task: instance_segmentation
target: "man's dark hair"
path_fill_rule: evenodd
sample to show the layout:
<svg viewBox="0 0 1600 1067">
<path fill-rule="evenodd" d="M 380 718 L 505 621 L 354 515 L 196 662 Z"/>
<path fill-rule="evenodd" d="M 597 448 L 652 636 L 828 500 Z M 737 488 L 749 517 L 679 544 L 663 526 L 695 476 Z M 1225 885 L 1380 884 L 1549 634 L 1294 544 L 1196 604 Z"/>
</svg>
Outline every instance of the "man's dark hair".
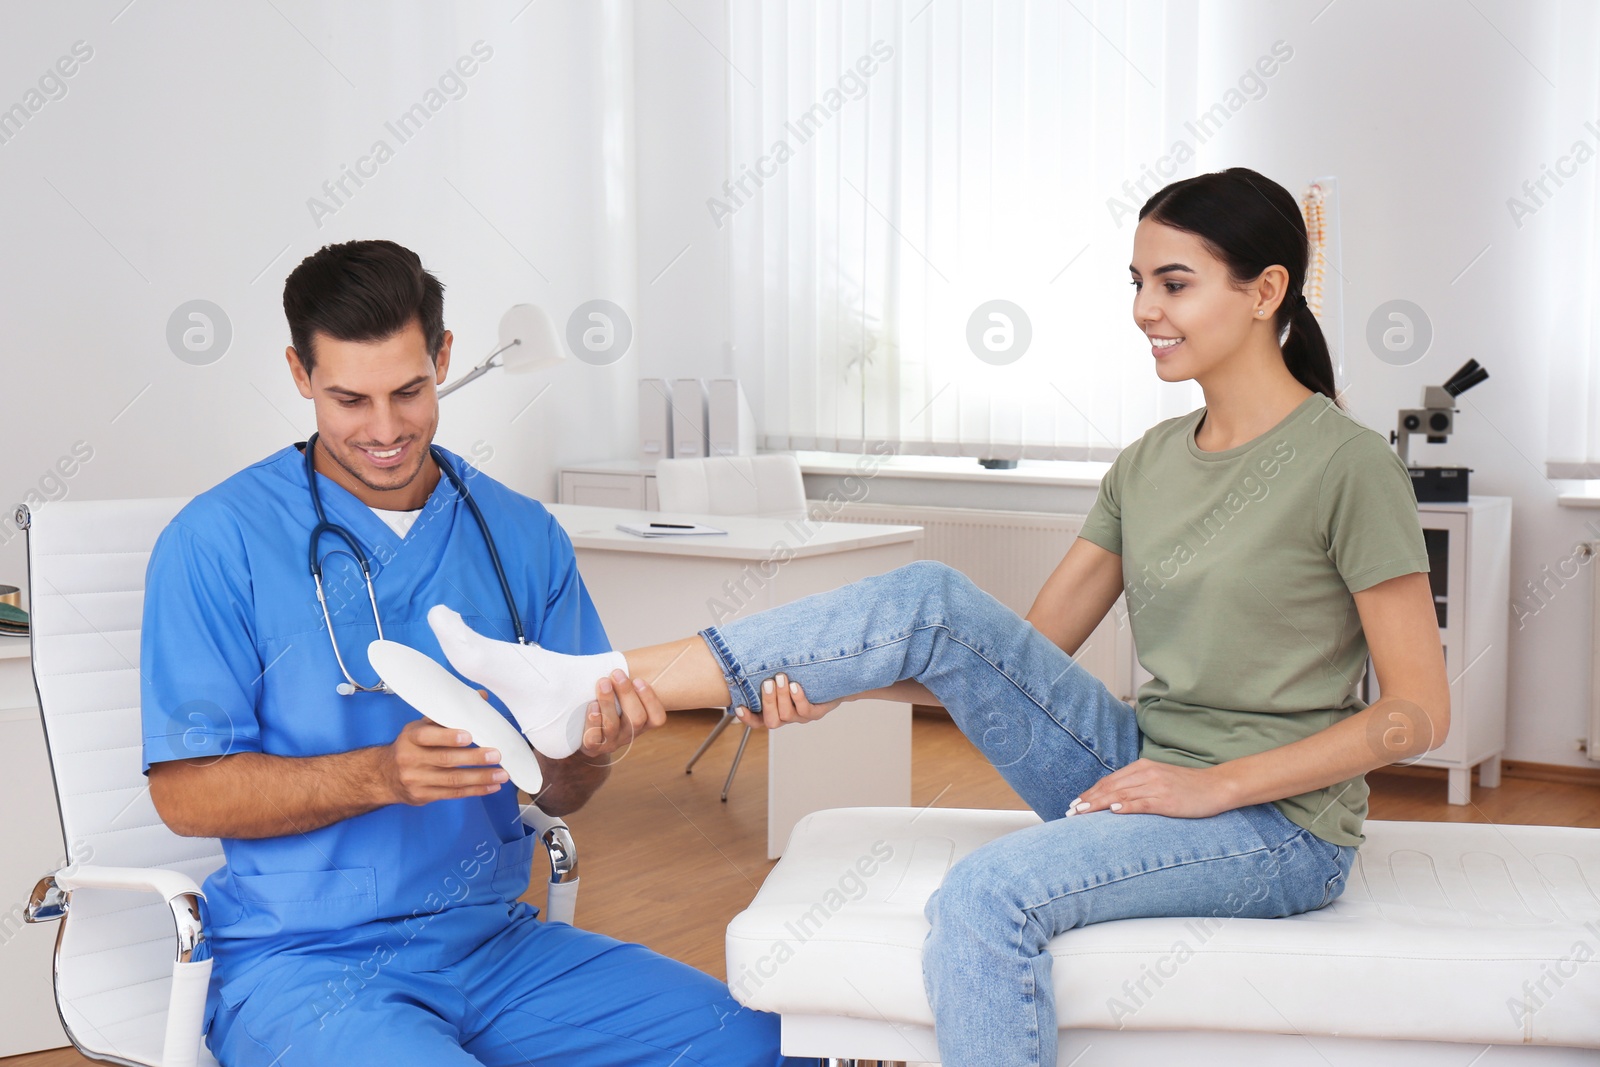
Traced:
<svg viewBox="0 0 1600 1067">
<path fill-rule="evenodd" d="M 319 331 L 341 341 L 360 342 L 381 341 L 401 331 L 413 320 L 420 322 L 430 357 L 436 360 L 443 341 L 442 284 L 423 267 L 417 254 L 389 240 L 362 240 L 324 246 L 299 264 L 285 281 L 283 303 L 295 352 L 308 375 L 314 366 L 313 334 Z"/>
</svg>

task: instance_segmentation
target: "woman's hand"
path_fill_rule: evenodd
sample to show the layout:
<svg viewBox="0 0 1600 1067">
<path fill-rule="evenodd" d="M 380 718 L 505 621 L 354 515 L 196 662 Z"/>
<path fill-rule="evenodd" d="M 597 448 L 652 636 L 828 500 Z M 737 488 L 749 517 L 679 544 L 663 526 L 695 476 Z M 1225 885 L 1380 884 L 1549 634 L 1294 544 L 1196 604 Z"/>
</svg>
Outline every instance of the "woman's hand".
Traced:
<svg viewBox="0 0 1600 1067">
<path fill-rule="evenodd" d="M 1220 767 L 1188 768 L 1141 758 L 1099 780 L 1069 806 L 1066 815 L 1083 814 L 1091 811 L 1108 810 L 1121 814 L 1157 814 L 1181 818 L 1206 818 L 1237 807 L 1231 782 Z"/>
<path fill-rule="evenodd" d="M 742 706 L 736 707 L 736 716 L 746 725 L 775 729 L 787 723 L 812 721 L 837 707 L 843 700 L 837 700 L 821 705 L 813 705 L 806 698 L 802 687 L 781 673 L 762 684 L 762 705 L 760 717 L 752 715 L 749 709 Z"/>
</svg>

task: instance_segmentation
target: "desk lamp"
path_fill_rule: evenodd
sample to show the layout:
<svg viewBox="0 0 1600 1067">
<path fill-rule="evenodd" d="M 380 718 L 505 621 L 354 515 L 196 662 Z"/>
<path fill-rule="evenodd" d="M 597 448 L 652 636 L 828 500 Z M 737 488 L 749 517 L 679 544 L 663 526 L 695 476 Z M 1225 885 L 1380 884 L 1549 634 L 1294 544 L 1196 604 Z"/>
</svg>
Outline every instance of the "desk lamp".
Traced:
<svg viewBox="0 0 1600 1067">
<path fill-rule="evenodd" d="M 511 307 L 500 320 L 498 335 L 498 347 L 482 362 L 460 379 L 441 388 L 438 393 L 439 397 L 445 397 L 497 367 L 504 366 L 509 373 L 526 374 L 557 365 L 565 358 L 565 353 L 551 319 L 543 309 L 533 304 L 519 304 Z"/>
</svg>

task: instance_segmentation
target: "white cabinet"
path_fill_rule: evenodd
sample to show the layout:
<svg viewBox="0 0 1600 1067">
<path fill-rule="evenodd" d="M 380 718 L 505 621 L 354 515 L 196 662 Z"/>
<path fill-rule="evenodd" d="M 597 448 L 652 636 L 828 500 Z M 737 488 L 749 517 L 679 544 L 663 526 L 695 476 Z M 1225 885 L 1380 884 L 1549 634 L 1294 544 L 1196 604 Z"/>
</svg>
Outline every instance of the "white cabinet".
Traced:
<svg viewBox="0 0 1600 1067">
<path fill-rule="evenodd" d="M 1430 561 L 1429 575 L 1450 686 L 1451 726 L 1445 742 L 1415 764 L 1448 769 L 1448 803 L 1469 804 L 1473 768 L 1478 767 L 1480 786 L 1498 786 L 1506 735 L 1508 611 L 1512 498 L 1493 496 L 1470 496 L 1467 503 L 1420 503 L 1419 514 Z M 1381 695 L 1369 657 L 1364 699 L 1373 704 Z"/>
<path fill-rule="evenodd" d="M 659 510 L 654 470 L 634 460 L 593 462 L 565 467 L 559 473 L 558 503 L 654 511 Z"/>
<path fill-rule="evenodd" d="M 60 1024 L 52 995 L 52 957 L 57 924 L 24 925 L 23 911 L 35 882 L 64 864 L 64 840 L 30 666 L 28 640 L 0 636 L 0 811 L 5 815 L 0 821 L 0 1004 L 4 1004 L 4 1025 L 0 1027 L 0 1058 L 68 1045 Z"/>
</svg>

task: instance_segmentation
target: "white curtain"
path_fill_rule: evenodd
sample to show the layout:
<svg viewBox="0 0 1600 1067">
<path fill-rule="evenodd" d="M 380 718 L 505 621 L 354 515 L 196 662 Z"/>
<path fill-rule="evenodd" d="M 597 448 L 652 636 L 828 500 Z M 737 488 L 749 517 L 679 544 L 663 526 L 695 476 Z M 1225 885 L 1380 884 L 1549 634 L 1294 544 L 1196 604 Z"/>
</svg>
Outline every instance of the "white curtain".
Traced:
<svg viewBox="0 0 1600 1067">
<path fill-rule="evenodd" d="M 1577 342 L 1537 346 L 1548 352 L 1550 377 L 1546 475 L 1552 479 L 1600 480 L 1600 295 L 1600 147 L 1600 55 L 1593 44 L 1600 33 L 1600 12 L 1591 4 L 1568 0 L 1560 5 L 1560 56 L 1562 77 L 1553 100 L 1552 144 L 1560 147 L 1550 165 L 1563 178 L 1560 186 L 1547 183 L 1541 191 L 1519 190 L 1515 208 L 1529 213 L 1524 222 L 1530 232 L 1549 221 L 1546 231 L 1554 241 L 1546 270 L 1548 290 L 1553 295 L 1552 320 L 1577 323 L 1576 329 L 1564 335 Z"/>
<path fill-rule="evenodd" d="M 884 441 L 909 454 L 1107 461 L 1156 421 L 1191 410 L 1203 401 L 1196 385 L 1161 383 L 1132 319 L 1128 267 L 1138 208 L 1161 185 L 1196 172 L 1184 120 L 1194 117 L 1195 14 L 1182 4 L 1062 0 L 774 0 L 730 5 L 730 182 L 707 208 L 730 235 L 736 365 L 759 395 L 765 447 L 859 451 Z M 993 300 L 1010 302 L 977 319 L 973 314 Z"/>
</svg>

